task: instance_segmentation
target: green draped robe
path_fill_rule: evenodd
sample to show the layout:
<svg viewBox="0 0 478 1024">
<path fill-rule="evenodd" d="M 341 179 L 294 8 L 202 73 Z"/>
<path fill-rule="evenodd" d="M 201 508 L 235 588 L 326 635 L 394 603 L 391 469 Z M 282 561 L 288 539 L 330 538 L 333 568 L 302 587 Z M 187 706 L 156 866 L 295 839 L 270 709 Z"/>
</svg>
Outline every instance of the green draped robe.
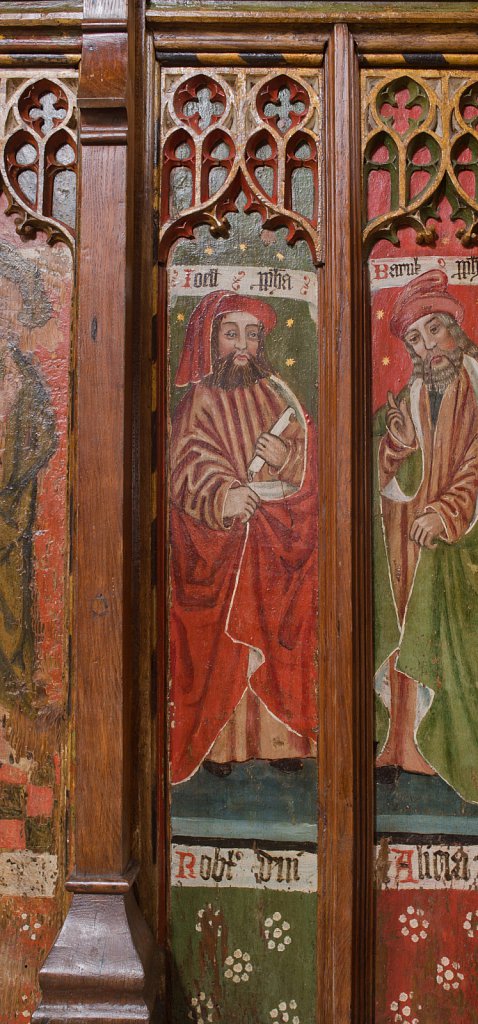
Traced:
<svg viewBox="0 0 478 1024">
<path fill-rule="evenodd" d="M 478 524 L 473 525 L 478 497 L 478 361 L 466 355 L 458 380 L 448 387 L 443 397 L 435 428 L 431 425 L 428 398 L 424 385 L 406 388 L 399 397 L 415 405 L 415 427 L 421 441 L 415 450 L 410 450 L 400 464 L 387 498 L 379 480 L 380 447 L 386 434 L 385 409 L 379 410 L 374 421 L 374 642 L 376 681 L 382 676 L 389 656 L 398 649 L 397 668 L 426 688 L 422 719 L 417 725 L 416 744 L 426 760 L 465 800 L 478 803 Z M 390 558 L 393 542 L 410 552 L 408 532 L 416 515 L 430 506 L 439 513 L 447 527 L 447 540 L 439 540 L 434 550 L 420 549 L 405 608 L 398 608 L 396 583 L 403 568 Z M 376 721 L 379 750 L 385 743 L 389 723 L 388 712 L 382 700 L 378 699 Z M 402 540 L 390 535 L 401 521 Z"/>
</svg>

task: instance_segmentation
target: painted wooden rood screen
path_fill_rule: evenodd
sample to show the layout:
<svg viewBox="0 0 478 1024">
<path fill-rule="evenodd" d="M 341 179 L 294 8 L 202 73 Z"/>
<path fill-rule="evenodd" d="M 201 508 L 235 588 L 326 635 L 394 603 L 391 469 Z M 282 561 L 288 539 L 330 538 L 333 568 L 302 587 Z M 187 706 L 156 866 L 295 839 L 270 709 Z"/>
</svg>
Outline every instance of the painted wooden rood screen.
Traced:
<svg viewBox="0 0 478 1024">
<path fill-rule="evenodd" d="M 376 715 L 377 930 L 389 951 L 387 973 L 377 960 L 377 1002 L 393 1021 L 439 1019 L 461 1022 L 477 982 L 473 945 L 476 919 L 475 852 L 477 830 L 476 591 L 474 586 L 477 488 L 474 459 L 477 434 L 476 261 L 477 226 L 476 125 L 477 75 L 472 71 L 435 69 L 393 70 L 362 71 L 366 230 L 371 316 L 374 472 L 374 632 Z"/>
<path fill-rule="evenodd" d="M 317 913 L 317 613 L 318 585 L 317 506 L 317 327 L 319 318 L 316 267 L 323 250 L 322 215 L 324 124 L 322 70 L 252 68 L 163 70 L 160 82 L 160 257 L 167 279 L 168 392 L 167 501 L 170 532 L 168 563 L 169 593 L 168 726 L 170 862 L 170 943 L 178 974 L 171 1019 L 205 1021 L 242 1017 L 292 1021 L 314 1019 L 316 999 Z"/>
<path fill-rule="evenodd" d="M 474 3 L 334 3 L 203 0 L 44 0 L 38 5 L 0 5 L 0 1024 L 134 1024 L 469 1024 L 477 1002 L 478 724 L 477 577 L 478 425 L 478 11 Z"/>
</svg>

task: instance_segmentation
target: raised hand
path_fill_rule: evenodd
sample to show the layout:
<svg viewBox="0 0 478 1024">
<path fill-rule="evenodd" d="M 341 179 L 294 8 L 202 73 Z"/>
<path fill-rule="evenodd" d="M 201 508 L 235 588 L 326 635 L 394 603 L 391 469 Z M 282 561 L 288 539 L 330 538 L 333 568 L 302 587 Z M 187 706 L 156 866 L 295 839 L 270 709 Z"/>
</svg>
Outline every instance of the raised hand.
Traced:
<svg viewBox="0 0 478 1024">
<path fill-rule="evenodd" d="M 389 391 L 387 397 L 386 424 L 393 438 L 400 443 L 408 447 L 412 447 L 416 441 L 415 428 L 411 417 L 406 398 L 403 398 L 398 404 L 391 391 Z"/>
<path fill-rule="evenodd" d="M 247 523 L 255 512 L 260 502 L 259 498 L 252 489 L 247 486 L 230 487 L 224 503 L 223 516 L 224 519 L 231 519 L 238 518 L 242 523 Z"/>
<path fill-rule="evenodd" d="M 270 468 L 276 470 L 280 469 L 283 465 L 286 459 L 288 448 L 286 444 L 278 437 L 264 431 L 257 440 L 254 454 L 261 457 Z"/>
</svg>

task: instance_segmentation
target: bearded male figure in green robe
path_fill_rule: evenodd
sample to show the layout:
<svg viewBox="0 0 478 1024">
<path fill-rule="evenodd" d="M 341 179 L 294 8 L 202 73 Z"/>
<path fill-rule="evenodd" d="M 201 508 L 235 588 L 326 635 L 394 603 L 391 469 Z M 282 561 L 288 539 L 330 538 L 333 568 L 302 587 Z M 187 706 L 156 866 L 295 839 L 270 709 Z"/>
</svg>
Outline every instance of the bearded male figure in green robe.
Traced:
<svg viewBox="0 0 478 1024">
<path fill-rule="evenodd" d="M 448 280 L 443 270 L 432 270 L 411 281 L 401 292 L 395 304 L 390 326 L 393 333 L 402 339 L 412 357 L 413 371 L 408 384 L 398 396 L 389 393 L 387 405 L 377 413 L 374 425 L 375 504 L 374 519 L 374 618 L 379 755 L 376 762 L 379 774 L 401 769 L 418 774 L 439 774 L 466 800 L 478 803 L 478 347 L 462 332 L 463 307 L 447 290 Z"/>
<path fill-rule="evenodd" d="M 31 329 L 43 326 L 53 315 L 53 310 L 44 289 L 38 269 L 15 248 L 0 240 L 0 704 L 3 709 L 14 708 L 33 713 L 38 695 L 35 689 L 35 641 L 33 623 L 34 589 L 33 536 L 37 499 L 38 473 L 48 462 L 57 447 L 54 418 L 48 394 L 39 372 L 30 356 L 20 350 L 17 333 L 20 323 Z"/>
</svg>

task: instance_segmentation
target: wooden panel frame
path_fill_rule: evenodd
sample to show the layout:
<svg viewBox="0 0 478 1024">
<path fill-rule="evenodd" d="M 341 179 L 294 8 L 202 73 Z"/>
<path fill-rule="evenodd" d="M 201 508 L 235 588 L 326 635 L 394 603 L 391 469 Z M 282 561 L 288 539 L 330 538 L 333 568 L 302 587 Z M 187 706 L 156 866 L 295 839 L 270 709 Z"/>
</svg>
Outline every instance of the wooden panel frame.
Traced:
<svg viewBox="0 0 478 1024">
<path fill-rule="evenodd" d="M 358 61 L 378 64 L 387 57 L 459 61 L 478 53 L 475 4 L 397 3 L 393 5 L 296 2 L 285 5 L 240 0 L 171 5 L 122 0 L 86 0 L 84 5 L 66 2 L 60 15 L 57 3 L 33 4 L 1 4 L 0 64 L 15 56 L 32 67 L 42 57 L 54 64 L 68 53 L 75 64 L 82 46 L 80 109 L 81 170 L 79 220 L 75 451 L 74 610 L 77 758 L 76 870 L 67 887 L 73 892 L 72 908 L 42 972 L 43 1001 L 33 1020 L 37 1022 L 82 1021 L 124 1024 L 152 1020 L 158 977 L 153 941 L 134 900 L 132 849 L 141 863 L 138 892 L 144 909 L 159 878 L 155 866 L 154 812 L 147 783 L 155 769 L 151 678 L 157 669 L 149 657 L 154 631 L 149 606 L 154 559 L 150 514 L 153 431 L 150 414 L 153 233 L 150 222 L 153 124 L 146 100 L 151 84 L 152 40 L 163 53 L 191 54 L 191 38 L 203 64 L 226 45 L 232 53 L 279 52 L 292 61 L 327 48 L 327 196 L 336 204 L 329 219 L 324 290 L 323 357 L 320 382 L 323 436 L 320 520 L 322 552 L 321 585 L 327 596 L 321 619 L 321 712 L 327 725 L 320 751 L 320 818 L 323 840 L 320 880 L 320 1024 L 370 1024 L 373 1018 L 372 950 L 373 928 L 372 863 L 373 816 L 370 670 L 370 571 L 368 453 L 370 416 L 368 398 L 369 369 L 362 312 Z M 132 765 L 141 746 L 140 790 L 131 785 Z M 141 695 L 139 712 L 131 712 L 135 681 Z M 160 555 L 158 592 L 165 594 Z"/>
<path fill-rule="evenodd" d="M 371 633 L 365 616 L 370 605 L 370 550 L 367 530 L 356 526 L 368 521 L 367 492 L 361 485 L 368 466 L 367 404 L 362 398 L 367 377 L 367 352 L 363 342 L 361 276 L 359 64 L 351 33 L 345 24 L 303 32 L 274 16 L 274 31 L 265 36 L 256 32 L 254 23 L 246 29 L 231 9 L 227 24 L 208 21 L 203 8 L 194 27 L 194 52 L 191 48 L 193 21 L 181 13 L 177 19 L 150 9 L 148 19 L 154 31 L 154 46 L 159 62 L 203 66 L 223 63 L 225 51 L 229 64 L 252 64 L 259 55 L 261 67 L 281 62 L 300 67 L 318 63 L 326 50 L 326 198 L 334 197 L 333 213 L 326 219 L 326 256 L 320 274 L 322 297 L 321 346 L 319 353 L 319 493 L 327 496 L 318 509 L 319 549 L 319 593 L 326 594 L 319 623 L 319 721 L 324 723 L 319 750 L 319 874 L 317 1024 L 371 1024 L 373 944 L 372 862 L 373 817 L 372 698 L 369 685 L 371 658 L 370 644 L 362 640 Z M 158 373 L 158 479 L 165 478 L 166 395 L 167 323 L 165 272 L 162 268 L 160 286 Z M 163 664 L 161 647 L 166 629 L 164 535 L 165 510 L 158 501 L 158 548 L 159 664 Z M 167 827 L 164 794 L 158 807 L 162 831 L 159 840 L 159 862 L 166 847 Z M 354 296 L 345 309 L 340 296 Z M 165 920 L 161 916 L 161 939 L 165 938 Z M 159 724 L 159 743 L 164 738 Z"/>
<path fill-rule="evenodd" d="M 64 1021 L 109 1024 L 152 1019 L 160 975 L 153 936 L 139 910 L 133 888 L 139 865 L 132 857 L 134 660 L 138 619 L 132 614 L 136 579 L 134 569 L 135 531 L 133 521 L 133 455 L 135 375 L 133 298 L 134 228 L 134 146 L 132 140 L 135 120 L 134 67 L 134 8 L 124 0 L 84 1 L 82 25 L 82 56 L 78 97 L 80 158 L 76 276 L 77 289 L 74 400 L 73 545 L 72 574 L 73 614 L 73 671 L 75 686 L 75 780 L 74 869 L 65 886 L 73 896 L 64 925 L 40 973 L 43 998 L 32 1019 L 40 1024 Z"/>
<path fill-rule="evenodd" d="M 323 820 L 322 849 L 319 840 L 319 994 L 319 1022 L 367 1024 L 372 1018 L 372 838 L 373 834 L 372 715 L 367 610 L 370 605 L 370 549 L 367 513 L 368 438 L 367 425 L 367 352 L 362 329 L 362 283 L 361 266 L 359 88 L 357 57 L 349 27 L 336 24 L 328 48 L 329 81 L 327 118 L 329 231 L 325 258 L 324 348 L 323 381 L 319 393 L 320 493 L 326 496 L 321 513 L 322 566 L 320 592 L 326 595 L 319 618 L 319 648 L 322 658 L 319 685 L 319 722 L 324 722 L 319 750 L 319 819 Z"/>
</svg>

